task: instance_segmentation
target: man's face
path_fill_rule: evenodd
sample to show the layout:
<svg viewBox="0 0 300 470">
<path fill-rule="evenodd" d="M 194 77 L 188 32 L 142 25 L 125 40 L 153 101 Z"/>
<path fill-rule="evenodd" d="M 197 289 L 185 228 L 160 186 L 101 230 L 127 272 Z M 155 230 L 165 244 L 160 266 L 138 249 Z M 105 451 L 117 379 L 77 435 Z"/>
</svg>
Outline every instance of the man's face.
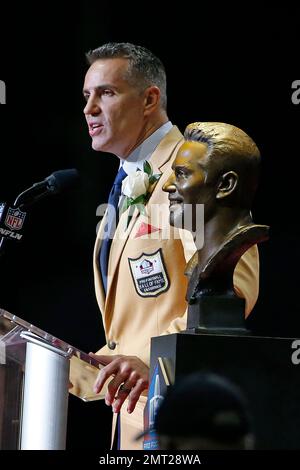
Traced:
<svg viewBox="0 0 300 470">
<path fill-rule="evenodd" d="M 92 139 L 92 146 L 94 150 L 113 153 L 124 159 L 133 149 L 139 145 L 145 123 L 144 113 L 145 95 L 138 90 L 125 79 L 125 74 L 128 64 L 128 60 L 121 58 L 114 58 L 112 59 L 101 59 L 94 62 L 90 67 L 86 74 L 83 91 L 85 97 L 87 101 L 84 112 L 89 128 L 89 133 Z"/>
<path fill-rule="evenodd" d="M 186 141 L 179 149 L 175 160 L 172 166 L 173 172 L 165 184 L 163 189 L 169 193 L 170 209 L 170 224 L 176 227 L 191 229 L 187 224 L 187 212 L 190 211 L 189 216 L 192 220 L 193 231 L 196 231 L 196 204 L 204 204 L 205 220 L 207 221 L 211 215 L 215 200 L 215 195 L 212 184 L 207 183 L 208 176 L 209 160 L 207 157 L 207 144 L 190 141 Z"/>
</svg>

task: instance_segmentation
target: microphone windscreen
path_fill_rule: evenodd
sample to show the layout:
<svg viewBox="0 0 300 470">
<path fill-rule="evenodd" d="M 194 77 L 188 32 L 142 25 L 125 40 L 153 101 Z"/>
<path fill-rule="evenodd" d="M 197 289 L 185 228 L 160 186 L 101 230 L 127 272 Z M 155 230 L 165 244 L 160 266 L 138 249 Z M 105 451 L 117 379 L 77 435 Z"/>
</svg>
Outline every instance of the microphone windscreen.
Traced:
<svg viewBox="0 0 300 470">
<path fill-rule="evenodd" d="M 58 193 L 66 189 L 73 188 L 79 181 L 79 172 L 75 169 L 68 169 L 56 171 L 48 177 L 46 179 L 50 190 L 56 193 Z"/>
</svg>

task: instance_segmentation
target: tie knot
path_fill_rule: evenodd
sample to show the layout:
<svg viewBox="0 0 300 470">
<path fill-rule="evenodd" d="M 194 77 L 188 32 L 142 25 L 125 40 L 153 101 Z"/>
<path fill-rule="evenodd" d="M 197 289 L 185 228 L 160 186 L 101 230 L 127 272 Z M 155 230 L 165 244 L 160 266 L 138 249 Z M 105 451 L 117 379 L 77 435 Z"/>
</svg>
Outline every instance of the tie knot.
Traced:
<svg viewBox="0 0 300 470">
<path fill-rule="evenodd" d="M 121 185 L 122 182 L 127 175 L 128 174 L 124 171 L 123 167 L 121 167 L 118 172 L 115 179 L 114 184 L 115 185 Z"/>
</svg>

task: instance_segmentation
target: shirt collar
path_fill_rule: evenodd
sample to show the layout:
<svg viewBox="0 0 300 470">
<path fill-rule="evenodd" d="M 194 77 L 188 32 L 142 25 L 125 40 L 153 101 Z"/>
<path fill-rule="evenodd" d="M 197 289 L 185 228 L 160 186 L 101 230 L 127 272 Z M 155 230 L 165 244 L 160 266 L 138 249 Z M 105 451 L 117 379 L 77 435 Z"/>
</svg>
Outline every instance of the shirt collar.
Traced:
<svg viewBox="0 0 300 470">
<path fill-rule="evenodd" d="M 126 160 L 122 162 L 123 168 L 127 174 L 137 171 L 137 169 L 143 170 L 144 161 L 149 160 L 155 149 L 166 134 L 170 131 L 173 126 L 171 122 L 169 121 L 164 124 L 154 132 L 146 139 L 130 154 Z"/>
</svg>

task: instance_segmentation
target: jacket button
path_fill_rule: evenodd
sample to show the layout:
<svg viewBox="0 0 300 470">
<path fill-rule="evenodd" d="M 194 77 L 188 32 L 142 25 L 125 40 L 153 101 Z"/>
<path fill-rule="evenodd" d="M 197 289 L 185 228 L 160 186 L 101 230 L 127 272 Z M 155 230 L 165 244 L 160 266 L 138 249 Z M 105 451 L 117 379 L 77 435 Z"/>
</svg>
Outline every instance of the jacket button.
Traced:
<svg viewBox="0 0 300 470">
<path fill-rule="evenodd" d="M 116 347 L 117 343 L 111 340 L 110 341 L 109 339 L 108 344 L 109 349 L 114 350 Z"/>
</svg>

